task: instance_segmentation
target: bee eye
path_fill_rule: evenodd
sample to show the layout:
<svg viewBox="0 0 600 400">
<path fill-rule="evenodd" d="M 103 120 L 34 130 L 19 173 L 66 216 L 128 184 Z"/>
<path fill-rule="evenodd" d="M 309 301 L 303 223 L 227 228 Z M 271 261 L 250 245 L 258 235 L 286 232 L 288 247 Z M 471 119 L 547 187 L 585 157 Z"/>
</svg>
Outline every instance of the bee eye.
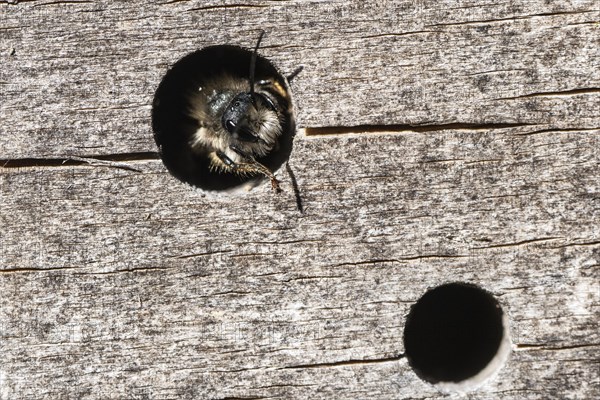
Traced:
<svg viewBox="0 0 600 400">
<path fill-rule="evenodd" d="M 234 122 L 231 120 L 227 120 L 226 122 L 226 126 L 227 130 L 231 132 L 232 131 L 234 130 L 236 126 Z"/>
<path fill-rule="evenodd" d="M 277 111 L 277 109 L 273 101 L 267 96 L 263 96 L 263 97 L 266 101 L 267 105 L 272 109 L 270 110 Z"/>
</svg>

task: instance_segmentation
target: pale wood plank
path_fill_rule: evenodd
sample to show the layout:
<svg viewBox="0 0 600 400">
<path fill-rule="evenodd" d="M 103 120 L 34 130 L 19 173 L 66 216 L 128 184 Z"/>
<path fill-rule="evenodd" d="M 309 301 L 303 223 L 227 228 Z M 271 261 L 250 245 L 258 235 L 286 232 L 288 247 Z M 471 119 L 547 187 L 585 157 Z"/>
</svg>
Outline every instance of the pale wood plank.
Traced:
<svg viewBox="0 0 600 400">
<path fill-rule="evenodd" d="M 422 2 L 262 1 L 244 6 L 192 1 L 140 3 L 129 2 L 57 3 L 33 1 L 0 5 L 0 192 L 0 398 L 449 398 L 417 377 L 405 359 L 402 337 L 407 311 L 428 288 L 451 281 L 473 282 L 493 293 L 509 316 L 513 352 L 503 370 L 468 397 L 482 399 L 599 397 L 598 328 L 600 245 L 600 74 L 598 51 L 598 8 L 595 2 Z M 285 192 L 275 196 L 265 184 L 248 193 L 212 194 L 193 189 L 172 178 L 157 157 L 150 126 L 151 97 L 167 67 L 189 52 L 210 44 L 232 43 L 251 47 L 261 26 L 268 32 L 261 52 L 287 73 L 304 64 L 305 69 L 293 83 L 300 129 L 290 161 L 305 212 L 299 212 L 288 173 L 277 171 Z"/>
</svg>

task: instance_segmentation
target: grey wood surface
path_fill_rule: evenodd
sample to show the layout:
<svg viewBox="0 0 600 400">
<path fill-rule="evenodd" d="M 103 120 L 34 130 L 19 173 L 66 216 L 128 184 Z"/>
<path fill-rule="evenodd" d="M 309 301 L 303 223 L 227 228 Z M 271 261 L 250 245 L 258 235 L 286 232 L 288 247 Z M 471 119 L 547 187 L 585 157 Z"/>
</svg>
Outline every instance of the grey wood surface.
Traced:
<svg viewBox="0 0 600 400">
<path fill-rule="evenodd" d="M 452 281 L 471 282 L 493 293 L 509 317 L 512 349 L 506 366 L 467 397 L 475 399 L 596 398 L 600 396 L 599 348 L 600 262 L 600 9 L 597 1 L 515 1 L 495 3 L 466 1 L 263 1 L 245 3 L 188 1 L 120 2 L 14 1 L 0 5 L 0 399 L 87 398 L 91 399 L 418 398 L 462 397 L 455 393 L 445 394 L 416 376 L 404 356 L 402 337 L 407 312 L 427 289 Z M 283 168 L 276 173 L 284 191 L 276 196 L 266 183 L 249 192 L 230 194 L 203 193 L 172 178 L 157 155 L 149 121 L 153 94 L 169 66 L 195 49 L 214 44 L 254 45 L 260 27 L 267 32 L 260 52 L 286 73 L 304 64 L 304 71 L 292 82 L 299 129 L 290 161 L 304 211 L 299 211 L 290 176 Z"/>
</svg>

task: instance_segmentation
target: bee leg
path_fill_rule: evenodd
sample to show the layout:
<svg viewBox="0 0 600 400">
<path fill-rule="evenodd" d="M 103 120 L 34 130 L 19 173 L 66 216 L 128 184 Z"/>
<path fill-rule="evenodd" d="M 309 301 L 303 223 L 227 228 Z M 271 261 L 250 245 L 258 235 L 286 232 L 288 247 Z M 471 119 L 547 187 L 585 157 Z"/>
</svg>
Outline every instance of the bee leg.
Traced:
<svg viewBox="0 0 600 400">
<path fill-rule="evenodd" d="M 235 170 L 237 164 L 221 151 L 216 151 L 215 153 L 219 160 L 228 168 Z"/>
<path fill-rule="evenodd" d="M 216 151 L 215 154 L 219 161 L 223 164 L 222 168 L 233 173 L 237 173 L 241 175 L 250 174 L 262 173 L 262 171 L 253 168 L 253 164 L 249 163 L 240 163 L 234 161 L 224 153 L 220 151 Z"/>
<path fill-rule="evenodd" d="M 229 147 L 229 148 L 242 157 L 247 160 L 254 160 L 254 158 L 252 156 L 245 152 L 235 144 L 231 144 Z"/>
<path fill-rule="evenodd" d="M 241 171 L 253 173 L 259 173 L 269 178 L 273 189 L 278 192 L 282 191 L 280 190 L 279 182 L 268 168 L 257 161 L 250 155 L 246 153 L 237 146 L 235 145 L 230 145 L 230 149 L 232 150 L 245 159 L 246 162 L 236 164 L 236 168 Z"/>
</svg>

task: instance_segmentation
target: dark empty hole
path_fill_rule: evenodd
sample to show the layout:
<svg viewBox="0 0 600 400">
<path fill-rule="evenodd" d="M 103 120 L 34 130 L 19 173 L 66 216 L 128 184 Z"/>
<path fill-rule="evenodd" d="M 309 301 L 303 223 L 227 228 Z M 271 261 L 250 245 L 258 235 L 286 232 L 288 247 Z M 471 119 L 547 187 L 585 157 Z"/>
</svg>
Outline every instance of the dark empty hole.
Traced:
<svg viewBox="0 0 600 400">
<path fill-rule="evenodd" d="M 405 351 L 410 365 L 421 378 L 432 383 L 445 382 L 460 382 L 473 377 L 483 370 L 497 354 L 504 336 L 503 315 L 501 308 L 491 294 L 473 285 L 458 283 L 452 283 L 437 287 L 425 293 L 412 308 L 407 318 L 404 336 Z"/>
<path fill-rule="evenodd" d="M 200 121 L 189 114 L 192 106 L 191 96 L 209 85 L 216 79 L 225 75 L 249 80 L 249 70 L 253 52 L 236 46 L 223 45 L 207 47 L 190 54 L 178 61 L 167 73 L 161 82 L 156 92 L 153 104 L 152 119 L 154 134 L 162 160 L 170 173 L 182 181 L 207 190 L 225 190 L 235 188 L 247 182 L 261 180 L 263 176 L 241 176 L 231 173 L 212 170 L 207 151 L 200 151 L 191 145 L 194 135 L 200 127 Z M 287 81 L 270 62 L 261 56 L 256 57 L 255 82 L 264 81 L 275 82 L 285 89 L 288 95 L 287 99 L 279 99 L 283 110 L 282 133 L 275 148 L 263 157 L 256 157 L 257 161 L 266 166 L 272 171 L 276 171 L 290 156 L 295 129 L 295 125 Z"/>
</svg>

